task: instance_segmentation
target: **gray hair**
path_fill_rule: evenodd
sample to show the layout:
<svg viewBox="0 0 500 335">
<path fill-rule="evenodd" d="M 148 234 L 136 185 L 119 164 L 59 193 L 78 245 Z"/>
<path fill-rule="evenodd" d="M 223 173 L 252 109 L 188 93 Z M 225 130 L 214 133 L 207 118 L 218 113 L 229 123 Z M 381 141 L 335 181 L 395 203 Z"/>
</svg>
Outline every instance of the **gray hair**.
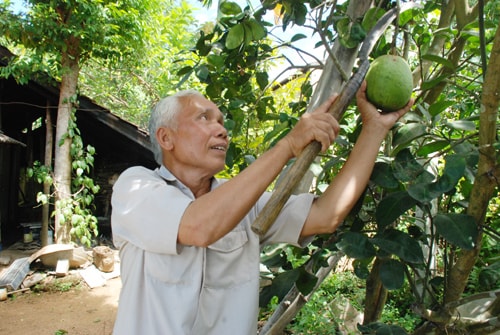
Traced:
<svg viewBox="0 0 500 335">
<path fill-rule="evenodd" d="M 156 131 L 161 127 L 167 127 L 175 130 L 177 127 L 177 115 L 182 109 L 181 98 L 195 96 L 204 97 L 201 93 L 195 90 L 183 90 L 185 91 L 180 91 L 173 95 L 164 98 L 157 102 L 152 109 L 149 122 L 149 134 L 153 152 L 156 162 L 161 165 L 162 163 L 162 150 L 156 138 Z"/>
</svg>

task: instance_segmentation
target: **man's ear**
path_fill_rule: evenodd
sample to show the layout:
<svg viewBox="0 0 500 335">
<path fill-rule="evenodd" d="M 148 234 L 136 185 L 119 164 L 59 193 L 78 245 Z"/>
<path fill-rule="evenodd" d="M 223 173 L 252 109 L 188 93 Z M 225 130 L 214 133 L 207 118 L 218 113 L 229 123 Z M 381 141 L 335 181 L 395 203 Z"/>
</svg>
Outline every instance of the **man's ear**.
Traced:
<svg viewBox="0 0 500 335">
<path fill-rule="evenodd" d="M 159 127 L 156 133 L 156 138 L 159 144 L 162 148 L 164 150 L 165 150 L 169 151 L 173 149 L 174 145 L 173 136 L 173 132 L 171 129 L 164 127 Z"/>
</svg>

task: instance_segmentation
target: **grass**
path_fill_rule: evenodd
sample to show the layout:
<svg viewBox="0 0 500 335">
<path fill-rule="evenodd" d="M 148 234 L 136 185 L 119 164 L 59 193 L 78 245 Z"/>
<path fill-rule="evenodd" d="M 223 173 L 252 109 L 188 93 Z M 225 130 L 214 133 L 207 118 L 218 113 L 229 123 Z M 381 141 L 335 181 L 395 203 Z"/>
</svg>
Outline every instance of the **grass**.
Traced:
<svg viewBox="0 0 500 335">
<path fill-rule="evenodd" d="M 79 275 L 74 274 L 70 274 L 62 278 L 52 277 L 48 277 L 43 281 L 39 283 L 34 286 L 33 291 L 38 292 L 66 292 L 72 289 L 81 289 L 83 284 L 82 279 Z"/>
</svg>

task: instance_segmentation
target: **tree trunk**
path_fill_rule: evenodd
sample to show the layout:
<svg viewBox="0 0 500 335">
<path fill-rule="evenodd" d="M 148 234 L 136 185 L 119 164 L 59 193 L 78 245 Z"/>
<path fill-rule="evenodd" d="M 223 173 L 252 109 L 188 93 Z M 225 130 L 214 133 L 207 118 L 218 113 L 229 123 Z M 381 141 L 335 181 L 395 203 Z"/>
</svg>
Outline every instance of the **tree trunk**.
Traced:
<svg viewBox="0 0 500 335">
<path fill-rule="evenodd" d="M 55 147 L 54 181 L 56 196 L 56 203 L 55 208 L 56 212 L 55 221 L 55 239 L 57 243 L 69 243 L 71 240 L 70 232 L 71 218 L 65 218 L 64 222 L 61 219 L 61 210 L 63 206 L 63 202 L 68 200 L 71 196 L 71 157 L 70 153 L 71 145 L 71 137 L 67 136 L 73 107 L 73 102 L 76 96 L 77 86 L 79 73 L 78 40 L 74 39 L 67 41 L 67 50 L 62 52 L 62 60 L 61 58 L 62 72 L 61 84 L 56 129 L 56 137 L 57 143 Z"/>
<path fill-rule="evenodd" d="M 52 166 L 53 137 L 53 131 L 51 114 L 49 106 L 49 102 L 47 102 L 45 123 L 46 127 L 45 154 L 44 161 L 44 165 L 48 167 Z M 40 235 L 41 243 L 42 247 L 48 245 L 48 233 L 49 225 L 50 209 L 50 205 L 51 204 L 47 203 L 42 206 L 42 223 Z M 49 194 L 51 186 L 49 182 L 44 181 L 43 188 L 44 194 Z"/>
<path fill-rule="evenodd" d="M 335 62 L 331 57 L 327 59 L 324 67 L 322 70 L 322 74 L 320 80 L 317 85 L 307 109 L 308 112 L 314 110 L 320 105 L 329 97 L 335 93 L 339 93 L 348 78 L 344 78 L 342 73 L 346 73 L 350 78 L 359 49 L 357 48 L 345 48 L 337 39 L 332 48 L 332 52 L 336 59 Z M 354 21 L 359 18 L 363 17 L 366 12 L 370 7 L 372 1 L 366 0 L 360 0 L 358 1 L 351 1 L 347 10 L 347 14 Z"/>
<path fill-rule="evenodd" d="M 500 176 L 500 167 L 497 163 L 498 155 L 493 145 L 496 141 L 496 131 L 500 101 L 500 28 L 497 29 L 483 86 L 479 130 L 479 145 L 480 151 L 477 175 L 471 193 L 467 213 L 474 217 L 480 231 L 474 250 L 464 250 L 458 255 L 457 260 L 449 272 L 447 283 L 447 288 L 444 298 L 444 304 L 448 304 L 460 299 L 476 261 L 481 248 L 482 236 L 480 227 L 485 224 L 485 215 L 489 202 L 494 195 Z M 427 322 L 414 332 L 414 335 L 429 334 L 441 335 L 460 334 L 455 330 L 449 328 L 445 323 Z M 483 333 L 476 329 L 473 334 L 494 334 L 487 331 Z"/>
<path fill-rule="evenodd" d="M 384 288 L 380 279 L 379 271 L 381 263 L 379 259 L 377 258 L 374 263 L 372 269 L 368 278 L 366 282 L 365 305 L 364 316 L 363 324 L 368 324 L 377 321 L 380 317 L 383 311 L 384 307 L 387 297 L 387 289 Z"/>
<path fill-rule="evenodd" d="M 496 132 L 500 94 L 500 28 L 497 29 L 483 86 L 479 128 L 479 156 L 478 169 L 474 184 L 471 192 L 469 205 L 467 213 L 474 217 L 479 229 L 485 222 L 485 216 L 489 202 L 493 196 L 496 188 L 500 179 L 500 168 L 497 164 L 497 153 L 493 145 L 496 141 Z M 445 298 L 445 303 L 451 302 L 459 299 L 466 286 L 467 280 L 477 259 L 481 246 L 482 238 L 482 234 L 480 233 L 474 249 L 462 251 L 452 269 L 449 276 L 447 292 Z"/>
</svg>

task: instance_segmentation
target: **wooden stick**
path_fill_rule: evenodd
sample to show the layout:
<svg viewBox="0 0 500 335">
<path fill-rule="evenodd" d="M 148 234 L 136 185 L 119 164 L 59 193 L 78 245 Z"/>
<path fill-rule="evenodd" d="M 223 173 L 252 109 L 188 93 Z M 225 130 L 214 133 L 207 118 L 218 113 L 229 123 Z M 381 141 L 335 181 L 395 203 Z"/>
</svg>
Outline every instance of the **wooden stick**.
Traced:
<svg viewBox="0 0 500 335">
<path fill-rule="evenodd" d="M 21 289 L 16 290 L 8 292 L 7 291 L 7 295 L 11 295 L 23 292 L 30 290 L 30 288 L 23 288 Z"/>
</svg>

